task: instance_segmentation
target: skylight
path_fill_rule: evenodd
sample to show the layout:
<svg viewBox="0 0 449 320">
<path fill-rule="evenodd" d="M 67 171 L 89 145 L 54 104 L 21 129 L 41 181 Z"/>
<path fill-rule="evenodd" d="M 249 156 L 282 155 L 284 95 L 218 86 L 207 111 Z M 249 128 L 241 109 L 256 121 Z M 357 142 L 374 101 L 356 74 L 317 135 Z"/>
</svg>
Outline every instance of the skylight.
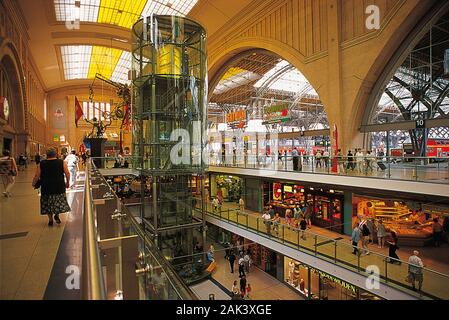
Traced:
<svg viewBox="0 0 449 320">
<path fill-rule="evenodd" d="M 278 80 L 274 82 L 270 85 L 269 89 L 290 92 L 294 93 L 301 92 L 309 85 L 309 83 L 302 73 L 295 68 L 289 71 L 284 73 Z M 272 69 L 265 74 L 254 86 L 255 88 L 259 88 L 268 80 L 273 77 L 276 73 L 289 64 L 286 60 L 282 60 Z M 311 87 L 310 91 L 306 93 L 318 96 L 315 90 Z"/>
<path fill-rule="evenodd" d="M 78 20 L 81 22 L 86 22 L 111 24 L 127 28 L 131 28 L 134 23 L 142 17 L 153 14 L 162 15 L 175 15 L 184 16 L 188 14 L 198 1 L 198 0 L 111 0 L 54 0 L 56 20 L 61 22 Z"/>
<path fill-rule="evenodd" d="M 214 90 L 214 94 L 221 94 L 226 92 L 230 90 L 248 84 L 261 78 L 258 74 L 243 69 L 237 68 L 230 68 L 230 70 L 224 75 L 219 83 Z"/>
<path fill-rule="evenodd" d="M 61 54 L 64 70 L 65 80 L 84 79 L 94 79 L 96 74 L 98 73 L 107 78 L 119 83 L 129 83 L 128 76 L 128 72 L 131 68 L 131 56 L 130 52 L 117 49 L 99 46 L 73 45 L 61 46 Z"/>
</svg>

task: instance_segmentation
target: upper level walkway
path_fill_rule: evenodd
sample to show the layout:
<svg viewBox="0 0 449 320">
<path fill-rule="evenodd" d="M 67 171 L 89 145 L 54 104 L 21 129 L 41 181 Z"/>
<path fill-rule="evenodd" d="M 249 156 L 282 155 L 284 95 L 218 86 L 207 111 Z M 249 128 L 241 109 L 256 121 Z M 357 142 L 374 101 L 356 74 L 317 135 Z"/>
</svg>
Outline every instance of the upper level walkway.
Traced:
<svg viewBox="0 0 449 320">
<path fill-rule="evenodd" d="M 382 176 L 378 172 L 378 176 L 372 176 L 360 175 L 355 172 L 345 175 L 324 171 L 313 172 L 288 170 L 282 167 L 268 166 L 258 166 L 256 167 L 223 165 L 213 166 L 209 166 L 208 171 L 228 175 L 235 175 L 273 179 L 280 181 L 296 181 L 304 183 L 310 183 L 333 186 L 334 187 L 344 187 L 349 188 L 353 191 L 357 189 L 364 190 L 381 190 L 390 193 L 403 193 L 421 195 L 426 195 L 434 197 L 449 197 L 449 189 L 447 183 L 436 183 L 432 180 L 427 180 L 419 181 L 403 179 L 395 179 Z M 407 169 L 403 169 L 403 172 L 407 172 Z"/>
<path fill-rule="evenodd" d="M 301 156 L 297 158 L 297 167 L 292 156 L 261 156 L 256 159 L 254 156 L 243 157 L 229 155 L 222 159 L 212 158 L 209 163 L 210 166 L 229 167 L 247 169 L 254 169 L 271 171 L 294 172 L 325 175 L 370 178 L 374 179 L 397 180 L 423 182 L 437 184 L 449 184 L 449 158 L 399 157 L 355 157 L 350 162 L 348 157 L 334 158 L 333 157 L 327 158 L 312 156 Z"/>
</svg>

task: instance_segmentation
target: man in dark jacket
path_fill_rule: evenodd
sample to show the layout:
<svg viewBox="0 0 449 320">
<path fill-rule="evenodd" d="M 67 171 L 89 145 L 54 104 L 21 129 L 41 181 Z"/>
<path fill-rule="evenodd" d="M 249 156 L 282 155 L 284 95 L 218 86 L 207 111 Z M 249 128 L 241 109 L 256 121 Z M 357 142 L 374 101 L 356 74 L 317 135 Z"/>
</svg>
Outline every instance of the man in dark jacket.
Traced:
<svg viewBox="0 0 449 320">
<path fill-rule="evenodd" d="M 235 254 L 231 251 L 228 256 L 228 260 L 230 264 L 231 269 L 231 273 L 234 273 L 234 264 L 236 259 Z"/>
</svg>

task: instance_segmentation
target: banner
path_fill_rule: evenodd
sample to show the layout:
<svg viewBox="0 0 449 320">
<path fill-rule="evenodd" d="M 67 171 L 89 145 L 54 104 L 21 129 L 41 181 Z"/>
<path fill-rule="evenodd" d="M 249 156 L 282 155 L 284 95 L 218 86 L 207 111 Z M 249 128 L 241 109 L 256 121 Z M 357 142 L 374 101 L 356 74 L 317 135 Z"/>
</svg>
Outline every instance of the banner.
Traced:
<svg viewBox="0 0 449 320">
<path fill-rule="evenodd" d="M 82 118 L 84 114 L 79 102 L 76 96 L 75 97 L 75 124 L 77 128 L 78 126 L 78 120 Z"/>
<path fill-rule="evenodd" d="M 262 124 L 265 125 L 280 123 L 285 122 L 291 120 L 291 116 L 289 108 L 289 104 L 279 104 L 281 105 L 276 105 L 265 107 L 264 110 L 263 120 L 264 120 Z"/>
</svg>

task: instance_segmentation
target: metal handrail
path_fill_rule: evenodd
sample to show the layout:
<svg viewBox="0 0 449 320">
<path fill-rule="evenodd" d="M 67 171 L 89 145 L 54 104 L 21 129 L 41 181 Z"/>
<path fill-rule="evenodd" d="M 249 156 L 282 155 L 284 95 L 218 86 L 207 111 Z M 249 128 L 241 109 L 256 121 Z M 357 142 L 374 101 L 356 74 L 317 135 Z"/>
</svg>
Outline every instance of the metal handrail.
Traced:
<svg viewBox="0 0 449 320">
<path fill-rule="evenodd" d="M 126 206 L 121 205 L 121 213 L 126 215 L 130 221 L 134 230 L 139 238 L 144 242 L 146 250 L 151 256 L 161 268 L 167 276 L 167 280 L 170 282 L 171 286 L 181 300 L 198 300 L 198 297 L 193 292 L 185 283 L 176 272 L 171 264 L 162 256 L 151 239 Z M 114 189 L 110 186 L 102 175 L 99 175 L 108 188 L 113 197 L 118 201 L 121 201 Z M 91 165 L 95 168 L 95 163 L 88 163 Z"/>
<path fill-rule="evenodd" d="M 239 223 L 239 220 L 225 219 L 224 212 L 234 212 L 239 212 L 239 214 L 248 215 L 248 213 L 242 212 L 238 209 L 224 209 L 219 212 L 212 212 L 208 211 L 207 204 L 214 205 L 210 202 L 207 202 L 205 210 L 206 214 L 223 219 L 231 223 L 246 227 L 246 229 L 255 231 L 258 234 L 266 235 L 266 233 L 259 231 L 259 228 L 255 229 L 247 225 Z M 327 242 L 334 245 L 340 242 L 341 245 L 350 248 L 356 248 L 351 244 L 345 244 L 332 238 L 306 230 L 304 232 L 307 237 L 320 237 L 320 241 Z M 328 257 L 320 252 L 316 252 L 316 247 L 311 249 L 303 246 L 300 246 L 298 241 L 298 250 L 300 247 L 304 251 L 311 252 L 313 251 L 316 256 L 320 256 L 342 262 L 344 266 L 346 262 L 337 258 L 339 257 Z M 422 273 L 427 272 L 439 276 L 448 280 L 449 282 L 449 275 L 425 267 L 421 267 Z M 385 255 L 377 252 L 376 252 L 358 247 L 358 251 L 366 251 L 375 256 L 377 256 L 384 261 L 390 258 Z M 299 233 L 301 229 L 285 224 L 281 224 L 282 228 L 286 228 Z M 270 236 L 270 239 L 281 242 L 286 240 L 284 235 L 282 239 L 278 236 Z M 398 282 L 399 279 L 392 278 L 385 275 L 385 281 L 390 282 L 388 281 Z M 256 225 L 260 225 L 259 220 L 261 220 L 262 224 L 266 222 L 264 219 L 254 216 L 256 220 Z M 393 259 L 407 266 L 411 265 L 407 262 L 399 259 Z M 410 289 L 401 284 L 397 284 L 401 288 Z M 359 271 L 359 266 L 349 264 L 349 266 L 356 267 Z M 360 256 L 358 256 L 358 263 L 360 260 Z M 433 295 L 430 291 L 428 294 Z M 267 220 L 271 223 L 273 221 Z M 287 241 L 294 244 L 294 242 Z"/>
<path fill-rule="evenodd" d="M 95 210 L 93 204 L 90 177 L 90 163 L 87 161 L 85 169 L 85 183 L 84 206 L 83 233 L 84 231 L 83 250 L 83 275 L 84 282 L 83 293 L 84 298 L 88 300 L 106 300 L 106 291 L 100 257 L 100 251 L 98 246 L 95 214 Z"/>
</svg>

